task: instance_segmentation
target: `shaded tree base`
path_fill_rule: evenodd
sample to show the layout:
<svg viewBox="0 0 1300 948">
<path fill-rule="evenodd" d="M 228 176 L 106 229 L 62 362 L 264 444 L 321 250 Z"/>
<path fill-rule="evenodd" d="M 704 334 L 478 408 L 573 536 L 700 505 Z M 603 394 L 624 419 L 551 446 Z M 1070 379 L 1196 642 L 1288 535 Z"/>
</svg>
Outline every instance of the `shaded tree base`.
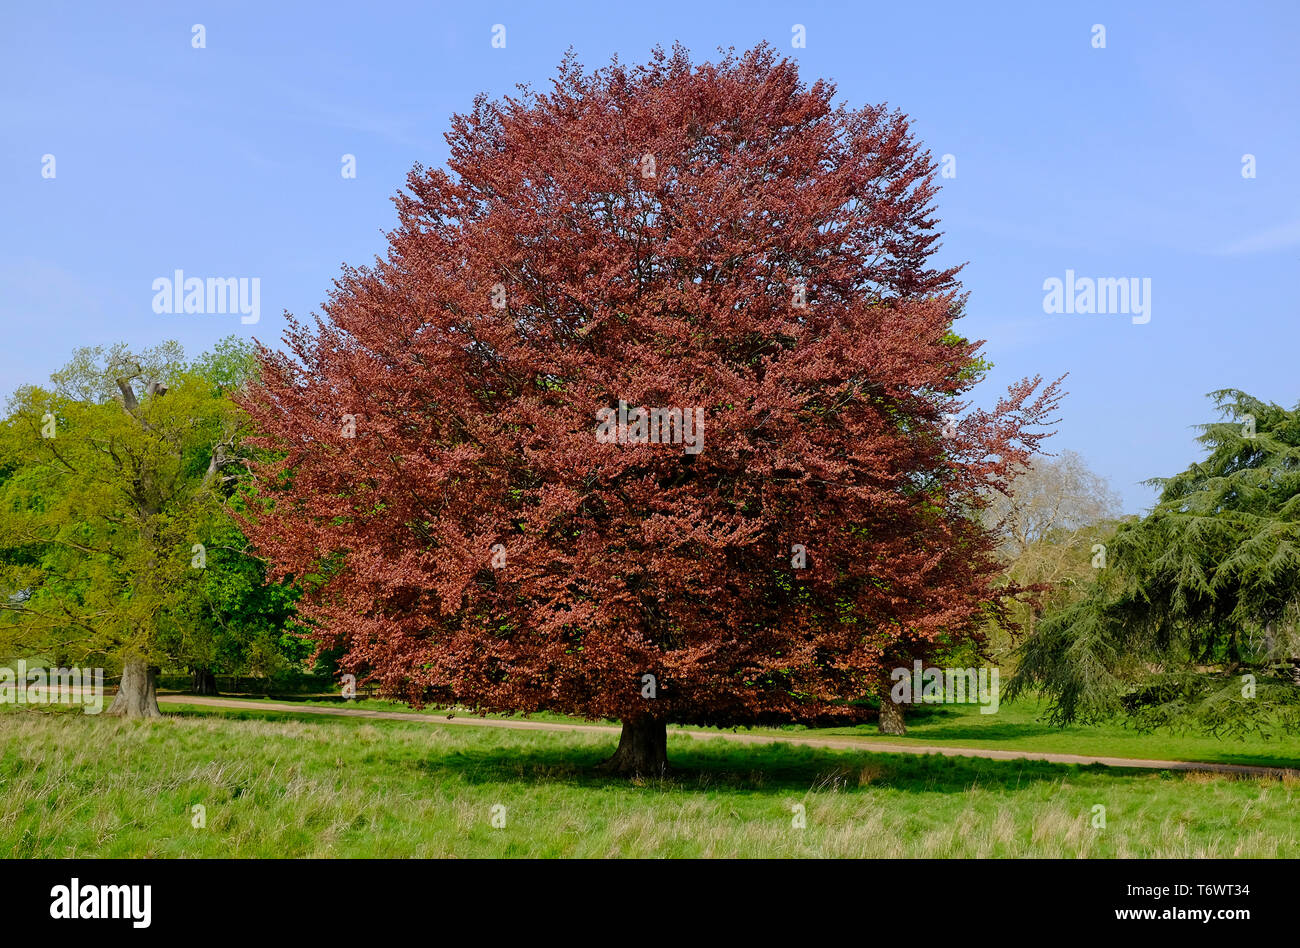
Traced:
<svg viewBox="0 0 1300 948">
<path fill-rule="evenodd" d="M 192 690 L 196 695 L 215 696 L 219 694 L 215 674 L 209 669 L 204 668 L 192 670 Z"/>
<path fill-rule="evenodd" d="M 632 777 L 661 777 L 668 773 L 666 749 L 666 722 L 650 718 L 642 718 L 634 721 L 624 721 L 618 747 L 612 756 L 598 765 L 596 769 L 603 773 Z"/>
<path fill-rule="evenodd" d="M 894 701 L 887 695 L 881 699 L 881 705 L 878 723 L 878 732 L 885 735 L 902 736 L 906 734 L 906 727 L 901 706 Z"/>
<path fill-rule="evenodd" d="M 111 716 L 119 716 L 129 719 L 149 719 L 162 717 L 156 698 L 156 675 L 157 669 L 142 661 L 130 661 L 124 665 L 122 677 L 117 694 L 112 703 L 105 713 Z"/>
</svg>

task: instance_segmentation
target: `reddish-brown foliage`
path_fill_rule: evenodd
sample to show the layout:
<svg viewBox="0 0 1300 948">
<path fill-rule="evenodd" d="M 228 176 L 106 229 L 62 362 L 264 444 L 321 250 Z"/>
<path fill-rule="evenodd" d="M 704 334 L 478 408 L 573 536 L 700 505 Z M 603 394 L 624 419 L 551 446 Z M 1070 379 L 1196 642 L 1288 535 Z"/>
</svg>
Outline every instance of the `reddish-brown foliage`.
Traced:
<svg viewBox="0 0 1300 948">
<path fill-rule="evenodd" d="M 457 701 L 484 710 L 554 710 L 592 716 L 733 725 L 781 717 L 801 720 L 879 690 L 882 673 L 944 636 L 965 636 L 994 600 L 991 542 L 973 515 L 986 491 L 1033 451 L 1059 395 L 1036 378 L 1015 386 L 993 412 L 969 411 L 961 400 L 980 374 L 976 346 L 949 332 L 963 302 L 954 269 L 935 269 L 934 165 L 910 135 L 906 117 L 880 106 L 853 111 L 833 105 L 830 84 L 801 85 L 795 65 L 764 48 L 695 67 L 680 48 L 633 69 L 615 64 L 590 74 L 566 58 L 551 92 L 477 104 L 451 124 L 449 170 L 412 170 L 386 260 L 344 272 L 314 329 L 293 322 L 286 354 L 263 352 L 263 379 L 245 403 L 285 461 L 263 481 L 272 507 L 249 529 L 277 570 L 309 584 L 303 607 L 325 644 L 344 646 L 344 668 L 372 676 L 388 693 L 419 701 Z M 598 442 L 597 412 L 622 400 L 631 405 L 703 411 L 703 445 Z M 657 697 L 642 697 L 645 673 L 657 676 Z M 792 568 L 796 543 L 806 549 L 806 568 Z"/>
</svg>

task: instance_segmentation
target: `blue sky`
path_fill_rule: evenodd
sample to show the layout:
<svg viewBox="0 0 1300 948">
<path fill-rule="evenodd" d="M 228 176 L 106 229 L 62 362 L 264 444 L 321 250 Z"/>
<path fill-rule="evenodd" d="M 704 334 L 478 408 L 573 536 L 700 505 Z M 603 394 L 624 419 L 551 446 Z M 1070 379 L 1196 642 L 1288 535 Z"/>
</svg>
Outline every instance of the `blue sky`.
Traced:
<svg viewBox="0 0 1300 948">
<path fill-rule="evenodd" d="M 1196 456 L 1193 425 L 1211 418 L 1205 392 L 1231 386 L 1292 407 L 1300 400 L 1300 322 L 1295 288 L 1300 265 L 1300 3 L 1076 3 L 973 4 L 657 3 L 626 4 L 251 3 L 9 4 L 0 15 L 0 325 L 0 392 L 47 379 L 77 345 L 180 340 L 193 355 L 231 332 L 278 343 L 284 309 L 303 316 L 319 307 L 342 263 L 369 263 L 395 220 L 390 200 L 412 163 L 442 164 L 448 118 L 480 93 L 507 94 L 520 82 L 544 87 L 570 45 L 586 65 L 645 60 L 652 46 L 680 41 L 698 58 L 768 40 L 799 62 L 805 79 L 830 78 L 850 105 L 886 101 L 912 115 L 916 132 L 936 156 L 954 155 L 957 169 L 939 196 L 944 262 L 969 261 L 963 280 L 972 297 L 962 332 L 987 341 L 986 356 L 995 364 L 981 402 L 1024 374 L 1069 375 L 1061 425 L 1050 450 L 1077 449 L 1137 513 L 1153 499 L 1139 481 L 1179 470 Z M 260 277 L 261 321 L 246 327 L 236 315 L 157 315 L 151 282 L 178 269 L 191 275 Z M 1138 326 L 1126 315 L 1046 315 L 1043 282 L 1070 269 L 1080 276 L 1150 278 L 1151 321 Z M 356 155 L 357 178 L 340 175 L 342 155 Z M 806 48 L 792 48 L 792 25 L 806 27 Z M 205 26 L 206 48 L 191 47 L 193 24 Z M 492 48 L 492 28 L 506 26 L 506 48 Z M 1242 177 L 1244 154 L 1255 155 L 1256 178 Z M 1093 24 L 1106 27 L 1106 48 L 1093 47 Z M 41 177 L 46 154 L 55 155 L 55 178 Z"/>
</svg>

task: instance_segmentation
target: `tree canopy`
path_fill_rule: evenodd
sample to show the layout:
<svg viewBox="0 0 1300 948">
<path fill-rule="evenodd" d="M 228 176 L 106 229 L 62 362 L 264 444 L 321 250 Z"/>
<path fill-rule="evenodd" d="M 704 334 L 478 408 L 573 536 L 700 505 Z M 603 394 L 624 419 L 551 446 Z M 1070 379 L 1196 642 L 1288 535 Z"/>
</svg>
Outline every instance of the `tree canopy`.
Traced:
<svg viewBox="0 0 1300 948">
<path fill-rule="evenodd" d="M 624 746 L 613 767 L 661 767 L 664 721 L 725 725 L 801 719 L 877 693 L 890 664 L 943 636 L 966 634 L 995 604 L 993 541 L 976 514 L 989 484 L 1002 486 L 1033 451 L 1058 395 L 1035 378 L 1016 385 L 992 411 L 971 410 L 963 398 L 982 375 L 976 344 L 951 332 L 964 300 L 953 268 L 936 268 L 935 167 L 898 111 L 835 106 L 830 83 L 802 84 L 795 65 L 763 47 L 695 66 L 681 47 L 634 68 L 616 63 L 590 73 L 568 57 L 550 90 L 476 105 L 452 120 L 448 169 L 413 169 L 385 259 L 345 271 L 315 325 L 291 324 L 285 353 L 263 351 L 260 381 L 243 403 L 283 461 L 265 472 L 265 503 L 249 534 L 281 575 L 298 577 L 321 643 L 343 647 L 341 667 L 372 677 L 387 693 L 412 701 L 462 702 L 482 711 L 556 711 L 624 720 Z M 701 450 L 646 435 L 641 408 L 663 419 L 700 419 Z M 604 437 L 621 409 L 632 417 L 630 438 Z"/>
<path fill-rule="evenodd" d="M 242 385 L 256 366 L 249 345 L 228 341 L 189 366 L 176 342 L 136 351 L 123 344 L 78 349 L 47 387 L 27 386 L 14 393 L 0 432 L 0 647 L 7 654 L 42 655 L 57 664 L 108 663 L 123 668 L 124 686 L 117 712 L 154 714 L 151 667 L 164 663 L 210 668 L 249 648 L 285 647 L 283 628 L 292 610 L 292 591 L 264 586 L 261 564 L 250 559 L 243 539 L 225 512 L 247 480 L 243 440 L 248 418 L 226 395 L 226 389 Z"/>
<path fill-rule="evenodd" d="M 1146 516 L 1119 527 L 1105 550 L 1106 566 L 1086 598 L 1047 617 L 1021 648 L 1021 661 L 1008 695 L 1039 687 L 1053 700 L 1052 718 L 1059 723 L 1126 716 L 1142 726 L 1190 727 L 1223 734 L 1300 726 L 1300 636 L 1300 407 L 1289 410 L 1234 389 L 1211 393 L 1223 419 L 1201 426 L 1200 441 L 1207 455 L 1178 474 L 1150 482 L 1162 488 L 1158 502 Z"/>
<path fill-rule="evenodd" d="M 1089 469 L 1081 455 L 1067 450 L 1057 457 L 1039 456 L 1016 480 L 1011 494 L 990 491 L 990 503 L 984 512 L 985 521 L 999 536 L 998 555 L 1004 565 L 1008 589 L 1015 591 L 1006 604 L 1015 621 L 1013 629 L 991 628 L 990 654 L 996 659 L 1010 659 L 1016 636 L 1033 632 L 1038 617 L 1045 609 L 1058 608 L 1079 598 L 1095 578 L 1092 547 L 1112 534 L 1119 521 L 1120 501 L 1104 480 Z"/>
</svg>

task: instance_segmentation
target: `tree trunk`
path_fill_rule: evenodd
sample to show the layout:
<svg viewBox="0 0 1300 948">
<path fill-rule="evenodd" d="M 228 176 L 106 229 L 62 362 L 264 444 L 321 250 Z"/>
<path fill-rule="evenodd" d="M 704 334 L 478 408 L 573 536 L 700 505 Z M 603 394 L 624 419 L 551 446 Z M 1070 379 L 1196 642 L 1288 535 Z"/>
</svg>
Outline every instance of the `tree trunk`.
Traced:
<svg viewBox="0 0 1300 948">
<path fill-rule="evenodd" d="M 126 662 L 117 694 L 106 714 L 129 718 L 158 718 L 162 716 L 157 703 L 155 679 L 156 669 L 144 661 L 139 659 Z"/>
<path fill-rule="evenodd" d="M 893 701 L 887 688 L 880 698 L 880 711 L 878 725 L 878 732 L 887 735 L 901 736 L 906 734 L 902 705 Z"/>
<path fill-rule="evenodd" d="M 599 765 L 598 769 L 608 773 L 636 777 L 658 777 L 666 774 L 668 767 L 666 753 L 666 722 L 647 716 L 623 721 L 619 745 L 613 756 Z"/>
<path fill-rule="evenodd" d="M 192 690 L 195 694 L 211 696 L 218 695 L 217 683 L 213 671 L 209 668 L 194 668 L 192 672 Z"/>
</svg>

